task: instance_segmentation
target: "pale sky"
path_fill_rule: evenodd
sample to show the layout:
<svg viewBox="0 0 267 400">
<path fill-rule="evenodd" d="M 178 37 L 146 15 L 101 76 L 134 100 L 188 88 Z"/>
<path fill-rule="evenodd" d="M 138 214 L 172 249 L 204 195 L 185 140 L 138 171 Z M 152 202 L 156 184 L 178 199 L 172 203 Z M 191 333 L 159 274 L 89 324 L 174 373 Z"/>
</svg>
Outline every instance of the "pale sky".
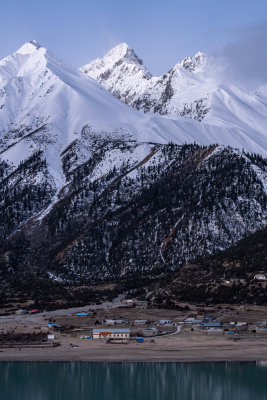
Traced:
<svg viewBox="0 0 267 400">
<path fill-rule="evenodd" d="M 242 40 L 260 26 L 267 27 L 267 0 L 193 0 L 189 1 L 171 0 L 25 0 L 0 0 L 0 13 L 1 17 L 0 30 L 0 59 L 10 54 L 19 48 L 23 43 L 34 39 L 72 65 L 81 66 L 98 57 L 102 57 L 106 52 L 119 43 L 126 42 L 135 50 L 137 54 L 152 73 L 158 75 L 164 73 L 185 56 L 194 54 L 199 51 L 210 53 L 227 45 L 232 41 Z"/>
</svg>

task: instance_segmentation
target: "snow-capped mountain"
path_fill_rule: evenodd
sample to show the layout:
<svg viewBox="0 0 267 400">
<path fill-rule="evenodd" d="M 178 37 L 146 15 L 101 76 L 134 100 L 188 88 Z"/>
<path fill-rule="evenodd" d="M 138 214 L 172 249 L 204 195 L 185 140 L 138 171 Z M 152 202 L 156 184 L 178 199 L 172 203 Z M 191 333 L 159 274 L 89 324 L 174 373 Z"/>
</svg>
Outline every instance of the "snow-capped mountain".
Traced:
<svg viewBox="0 0 267 400">
<path fill-rule="evenodd" d="M 248 151 L 265 154 L 267 147 L 266 133 L 262 126 L 265 121 L 264 109 L 261 110 L 261 124 L 258 118 L 259 114 L 250 117 L 254 124 L 254 129 L 242 129 L 230 124 L 205 124 L 179 117 L 171 118 L 137 112 L 112 96 L 97 83 L 78 70 L 67 65 L 38 43 L 34 41 L 25 44 L 14 54 L 0 61 L 0 143 L 1 159 L 16 165 L 40 149 L 45 152 L 48 168 L 59 188 L 64 184 L 64 175 L 62 171 L 60 154 L 74 141 L 79 149 L 79 156 L 76 164 L 84 162 L 88 156 L 88 142 L 83 133 L 85 127 L 90 127 L 91 131 L 102 135 L 119 133 L 139 142 L 167 143 L 172 142 L 179 144 L 196 142 L 205 145 L 216 143 L 242 148 Z M 130 68 L 130 75 L 135 71 L 139 79 L 149 81 L 149 75 L 136 55 L 126 45 L 115 49 L 107 58 L 117 60 L 118 68 Z M 188 59 L 182 63 L 190 70 L 201 70 L 204 61 L 199 54 L 193 61 Z M 217 93 L 218 98 L 224 99 L 225 93 Z M 228 102 L 231 108 L 231 98 Z M 189 75 L 193 73 L 185 70 Z"/>
<path fill-rule="evenodd" d="M 221 58 L 212 57 L 202 53 L 198 53 L 193 57 L 187 57 L 173 67 L 165 74 L 159 77 L 154 77 L 148 72 L 143 63 L 129 46 L 124 43 L 111 50 L 104 58 L 95 60 L 81 68 L 83 72 L 97 80 L 114 95 L 138 110 L 172 116 L 180 115 L 189 117 L 202 122 L 209 126 L 227 129 L 240 136 L 240 141 L 246 141 L 244 136 L 248 135 L 250 139 L 260 138 L 261 146 L 266 147 L 267 95 L 267 87 L 263 86 L 256 91 L 247 88 L 230 80 L 224 73 L 225 61 Z"/>
<path fill-rule="evenodd" d="M 142 61 L 126 43 L 122 43 L 114 48 L 101 59 L 97 59 L 81 68 L 85 74 L 97 80 L 104 87 L 114 95 L 133 107 L 146 112 L 156 112 L 160 114 L 187 115 L 199 120 L 203 119 L 208 110 L 207 99 L 208 88 L 203 88 L 202 93 L 199 87 L 198 77 L 205 69 L 207 61 L 207 56 L 202 53 L 197 53 L 193 58 L 187 57 L 164 75 L 160 77 L 153 77 L 151 73 L 147 70 Z M 195 104 L 194 109 L 189 112 L 188 106 L 199 97 L 202 104 L 202 109 Z"/>
<path fill-rule="evenodd" d="M 217 105 L 221 104 L 221 124 L 212 117 L 212 107 L 202 122 L 183 116 L 174 116 L 140 112 L 125 104 L 110 93 L 95 80 L 65 63 L 34 41 L 24 45 L 16 52 L 0 62 L 0 283 L 9 275 L 14 282 L 14 275 L 31 271 L 59 278 L 68 283 L 87 283 L 178 268 L 193 257 L 223 249 L 267 224 L 266 198 L 267 186 L 267 164 L 263 157 L 249 152 L 267 155 L 264 102 L 254 104 L 248 94 L 241 107 L 238 99 L 223 91 L 217 93 Z M 134 52 L 122 45 L 116 71 L 121 77 L 127 69 L 141 82 L 153 80 Z M 177 70 L 187 74 L 199 74 L 206 69 L 206 56 L 199 54 L 193 59 L 185 59 Z M 105 65 L 98 61 L 94 64 L 104 73 Z M 116 48 L 110 56 L 110 66 L 118 52 Z M 254 122 L 253 130 L 248 123 L 250 117 Z M 264 99 L 265 88 L 257 96 Z M 232 123 L 226 121 L 231 113 Z M 240 128 L 241 117 L 245 122 Z"/>
</svg>

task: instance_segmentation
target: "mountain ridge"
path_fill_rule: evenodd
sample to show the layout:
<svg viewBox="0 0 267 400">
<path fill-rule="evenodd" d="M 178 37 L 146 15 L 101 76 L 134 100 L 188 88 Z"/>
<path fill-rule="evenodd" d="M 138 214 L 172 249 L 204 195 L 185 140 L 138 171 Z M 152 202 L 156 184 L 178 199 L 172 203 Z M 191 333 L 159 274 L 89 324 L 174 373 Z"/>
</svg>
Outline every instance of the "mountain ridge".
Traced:
<svg viewBox="0 0 267 400">
<path fill-rule="evenodd" d="M 171 116 L 186 116 L 217 128 L 231 128 L 238 131 L 239 135 L 249 134 L 250 138 L 263 135 L 262 146 L 266 140 L 265 129 L 267 114 L 267 97 L 266 84 L 254 91 L 239 83 L 231 81 L 225 74 L 226 61 L 221 57 L 210 56 L 199 52 L 193 57 L 185 57 L 166 73 L 159 77 L 152 76 L 148 79 L 144 77 L 140 69 L 132 71 L 125 59 L 122 63 L 117 62 L 112 65 L 106 62 L 107 55 L 95 63 L 93 62 L 80 70 L 94 78 L 115 96 L 139 111 Z M 101 74 L 98 74 L 97 64 L 101 63 Z"/>
<path fill-rule="evenodd" d="M 16 53 L 0 61 L 0 271 L 4 280 L 9 273 L 12 280 L 16 276 L 41 276 L 48 280 L 60 279 L 64 285 L 89 284 L 127 279 L 138 276 L 155 276 L 181 267 L 194 257 L 224 249 L 267 224 L 266 200 L 267 174 L 266 154 L 267 150 L 266 133 L 263 129 L 265 118 L 265 106 L 261 103 L 251 111 L 248 106 L 250 94 L 245 98 L 246 107 L 240 105 L 227 88 L 215 92 L 221 100 L 221 117 L 229 115 L 228 110 L 236 109 L 236 122 L 219 125 L 215 120 L 206 122 L 213 110 L 200 122 L 186 116 L 159 115 L 151 112 L 139 112 L 115 97 L 96 81 L 75 68 L 68 65 L 39 44 L 34 41 L 23 45 Z M 193 79 L 206 62 L 205 55 L 198 54 L 195 60 L 185 59 L 186 70 L 180 66 L 178 71 Z M 128 48 L 122 45 L 119 56 L 128 56 L 116 68 L 132 67 L 133 72 L 140 63 Z M 255 130 L 244 130 L 248 125 L 237 126 L 240 120 L 246 113 L 253 118 Z M 127 61 L 132 57 L 133 64 Z"/>
</svg>

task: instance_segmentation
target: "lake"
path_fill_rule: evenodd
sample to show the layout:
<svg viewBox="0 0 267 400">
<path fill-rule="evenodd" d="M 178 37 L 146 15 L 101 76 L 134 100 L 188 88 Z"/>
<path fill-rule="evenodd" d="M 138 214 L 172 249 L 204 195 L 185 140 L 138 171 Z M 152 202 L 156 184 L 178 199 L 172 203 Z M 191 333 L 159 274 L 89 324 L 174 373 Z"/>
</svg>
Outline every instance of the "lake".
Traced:
<svg viewBox="0 0 267 400">
<path fill-rule="evenodd" d="M 82 363 L 78 362 L 54 363 L 44 362 L 32 363 L 0 362 L 0 400 L 107 400 L 170 400 L 174 399 L 185 400 L 267 400 L 267 363 L 197 363 L 193 364 L 181 363 Z"/>
</svg>

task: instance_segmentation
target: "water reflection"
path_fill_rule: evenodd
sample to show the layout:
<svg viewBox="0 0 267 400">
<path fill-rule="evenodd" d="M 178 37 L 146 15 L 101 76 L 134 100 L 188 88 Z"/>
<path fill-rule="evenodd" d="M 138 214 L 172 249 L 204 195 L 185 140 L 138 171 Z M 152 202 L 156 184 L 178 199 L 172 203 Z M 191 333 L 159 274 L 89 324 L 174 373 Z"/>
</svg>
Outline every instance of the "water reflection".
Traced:
<svg viewBox="0 0 267 400">
<path fill-rule="evenodd" d="M 166 400 L 250 400 L 267 400 L 267 369 L 261 364 L 252 363 L 248 364 L 235 363 L 217 364 L 213 363 L 207 364 L 152 363 L 13 363 L 0 363 L 0 400 L 7 400 L 99 400 Z"/>
</svg>

